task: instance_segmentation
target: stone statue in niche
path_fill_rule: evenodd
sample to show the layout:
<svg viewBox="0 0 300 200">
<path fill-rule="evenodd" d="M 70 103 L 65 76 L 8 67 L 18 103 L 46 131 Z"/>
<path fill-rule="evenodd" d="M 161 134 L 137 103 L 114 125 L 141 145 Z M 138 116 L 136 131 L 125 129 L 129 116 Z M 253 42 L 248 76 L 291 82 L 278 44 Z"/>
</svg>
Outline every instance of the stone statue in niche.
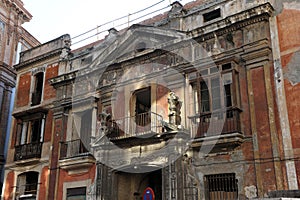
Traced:
<svg viewBox="0 0 300 200">
<path fill-rule="evenodd" d="M 178 96 L 176 96 L 174 92 L 170 92 L 168 99 L 169 109 L 169 123 L 173 125 L 180 125 L 181 123 L 181 116 L 180 118 L 181 110 L 180 112 L 182 104 L 181 103 Z"/>
</svg>

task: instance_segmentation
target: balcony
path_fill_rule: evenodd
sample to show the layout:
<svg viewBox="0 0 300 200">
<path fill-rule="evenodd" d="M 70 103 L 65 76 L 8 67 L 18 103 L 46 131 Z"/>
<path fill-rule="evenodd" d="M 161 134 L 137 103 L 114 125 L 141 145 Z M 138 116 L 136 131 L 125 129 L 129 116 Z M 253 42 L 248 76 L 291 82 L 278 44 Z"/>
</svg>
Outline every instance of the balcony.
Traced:
<svg viewBox="0 0 300 200">
<path fill-rule="evenodd" d="M 16 161 L 20 161 L 30 159 L 39 158 L 37 159 L 41 158 L 42 147 L 43 143 L 39 142 L 37 143 L 33 143 L 20 145 L 15 147 L 15 153 L 14 160 Z"/>
<path fill-rule="evenodd" d="M 243 135 L 241 130 L 240 117 L 241 110 L 237 108 L 231 108 L 224 111 L 217 112 L 211 113 L 207 113 L 190 117 L 191 123 L 191 133 L 194 140 L 193 146 L 210 145 L 215 145 L 225 149 L 231 145 L 228 144 L 232 144 L 232 148 L 233 147 L 240 144 L 243 139 Z"/>
<path fill-rule="evenodd" d="M 163 120 L 162 116 L 152 112 L 145 112 L 147 113 L 142 113 L 135 116 L 122 118 L 123 119 L 114 120 L 112 123 L 108 124 L 108 130 L 107 137 L 112 141 L 131 139 L 140 139 L 147 138 L 155 136 L 160 135 L 163 133 Z"/>
<path fill-rule="evenodd" d="M 60 160 L 59 163 L 60 167 L 68 171 L 72 174 L 72 173 L 76 173 L 85 172 L 95 163 L 95 159 L 94 158 L 90 153 L 89 151 L 84 145 L 80 139 L 76 139 L 78 140 L 74 140 L 65 142 L 61 142 L 60 156 Z"/>
</svg>

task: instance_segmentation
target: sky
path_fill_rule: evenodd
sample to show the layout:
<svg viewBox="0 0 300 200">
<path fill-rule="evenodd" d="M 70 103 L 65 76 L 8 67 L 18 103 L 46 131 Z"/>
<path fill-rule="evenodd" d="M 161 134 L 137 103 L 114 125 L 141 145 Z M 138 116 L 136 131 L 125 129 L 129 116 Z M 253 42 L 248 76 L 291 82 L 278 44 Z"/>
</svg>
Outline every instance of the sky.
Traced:
<svg viewBox="0 0 300 200">
<path fill-rule="evenodd" d="M 118 30 L 125 26 L 128 26 L 128 19 L 132 20 L 144 15 L 166 7 L 175 0 L 128 0 L 124 1 L 108 0 L 39 0 L 22 0 L 26 9 L 33 15 L 32 21 L 24 23 L 23 27 L 42 43 L 52 40 L 64 34 L 70 34 L 72 39 L 73 47 L 75 43 L 85 38 L 94 35 L 98 35 L 87 40 L 76 45 L 81 45 L 103 38 L 107 30 L 114 27 Z M 128 16 L 120 20 L 112 22 L 102 26 L 98 26 L 105 23 L 124 16 Z M 138 14 L 131 14 L 133 13 L 149 7 L 155 4 L 158 4 Z M 96 29 L 87 34 L 77 38 L 74 37 L 92 29 Z M 169 7 L 165 9 L 154 13 L 152 15 L 158 14 L 170 9 Z M 180 3 L 184 4 L 193 0 L 181 0 Z M 122 26 L 116 27 L 116 25 L 125 24 Z M 149 14 L 146 18 L 150 18 Z"/>
</svg>

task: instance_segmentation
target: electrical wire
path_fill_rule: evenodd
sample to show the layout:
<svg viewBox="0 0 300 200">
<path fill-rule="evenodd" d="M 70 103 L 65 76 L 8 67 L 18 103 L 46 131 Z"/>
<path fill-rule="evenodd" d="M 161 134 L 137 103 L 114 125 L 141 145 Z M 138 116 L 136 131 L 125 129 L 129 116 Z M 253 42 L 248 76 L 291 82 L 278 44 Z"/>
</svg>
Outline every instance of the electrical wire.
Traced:
<svg viewBox="0 0 300 200">
<path fill-rule="evenodd" d="M 109 21 L 97 26 L 97 27 L 91 29 L 72 38 L 70 39 L 74 39 L 86 34 L 98 29 L 99 27 L 104 26 L 108 24 L 112 23 L 116 21 L 118 21 L 122 19 L 124 19 L 128 17 L 128 15 L 124 16 L 123 16 L 110 21 Z M 129 15 L 134 15 L 149 9 L 167 0 L 162 0 L 152 5 L 140 10 L 135 12 Z"/>
<path fill-rule="evenodd" d="M 162 0 L 154 4 L 143 9 L 137 11 L 125 16 L 120 17 L 110 21 L 97 26 L 97 27 L 94 28 L 82 33 L 71 38 L 72 40 L 78 38 L 98 29 L 99 28 L 114 22 L 118 21 L 122 19 L 128 18 L 128 16 L 135 15 L 139 13 L 143 12 L 156 6 L 167 0 Z M 125 25 L 133 22 L 158 12 L 166 9 L 170 7 L 171 5 L 170 3 L 169 5 L 159 9 L 152 11 L 151 12 L 138 17 L 133 19 L 134 20 L 128 20 L 127 22 L 116 25 L 115 28 L 124 26 Z M 74 45 L 80 43 L 84 41 L 92 38 L 107 31 L 107 29 L 101 31 L 86 37 L 80 40 L 73 43 L 71 44 Z M 184 0 L 179 0 L 179 2 L 183 1 Z"/>
</svg>

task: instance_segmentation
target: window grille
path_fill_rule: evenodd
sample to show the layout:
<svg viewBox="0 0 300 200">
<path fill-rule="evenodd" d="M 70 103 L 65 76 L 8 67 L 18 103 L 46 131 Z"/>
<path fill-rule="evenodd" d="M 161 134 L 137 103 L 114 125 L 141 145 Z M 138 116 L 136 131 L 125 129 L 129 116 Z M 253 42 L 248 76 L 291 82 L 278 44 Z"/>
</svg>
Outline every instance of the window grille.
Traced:
<svg viewBox="0 0 300 200">
<path fill-rule="evenodd" d="M 238 189 L 237 180 L 234 173 L 228 173 L 226 174 L 221 174 L 209 175 L 205 176 L 205 182 L 207 199 L 212 200 L 222 200 L 226 199 L 229 200 L 233 200 L 238 199 Z"/>
</svg>

